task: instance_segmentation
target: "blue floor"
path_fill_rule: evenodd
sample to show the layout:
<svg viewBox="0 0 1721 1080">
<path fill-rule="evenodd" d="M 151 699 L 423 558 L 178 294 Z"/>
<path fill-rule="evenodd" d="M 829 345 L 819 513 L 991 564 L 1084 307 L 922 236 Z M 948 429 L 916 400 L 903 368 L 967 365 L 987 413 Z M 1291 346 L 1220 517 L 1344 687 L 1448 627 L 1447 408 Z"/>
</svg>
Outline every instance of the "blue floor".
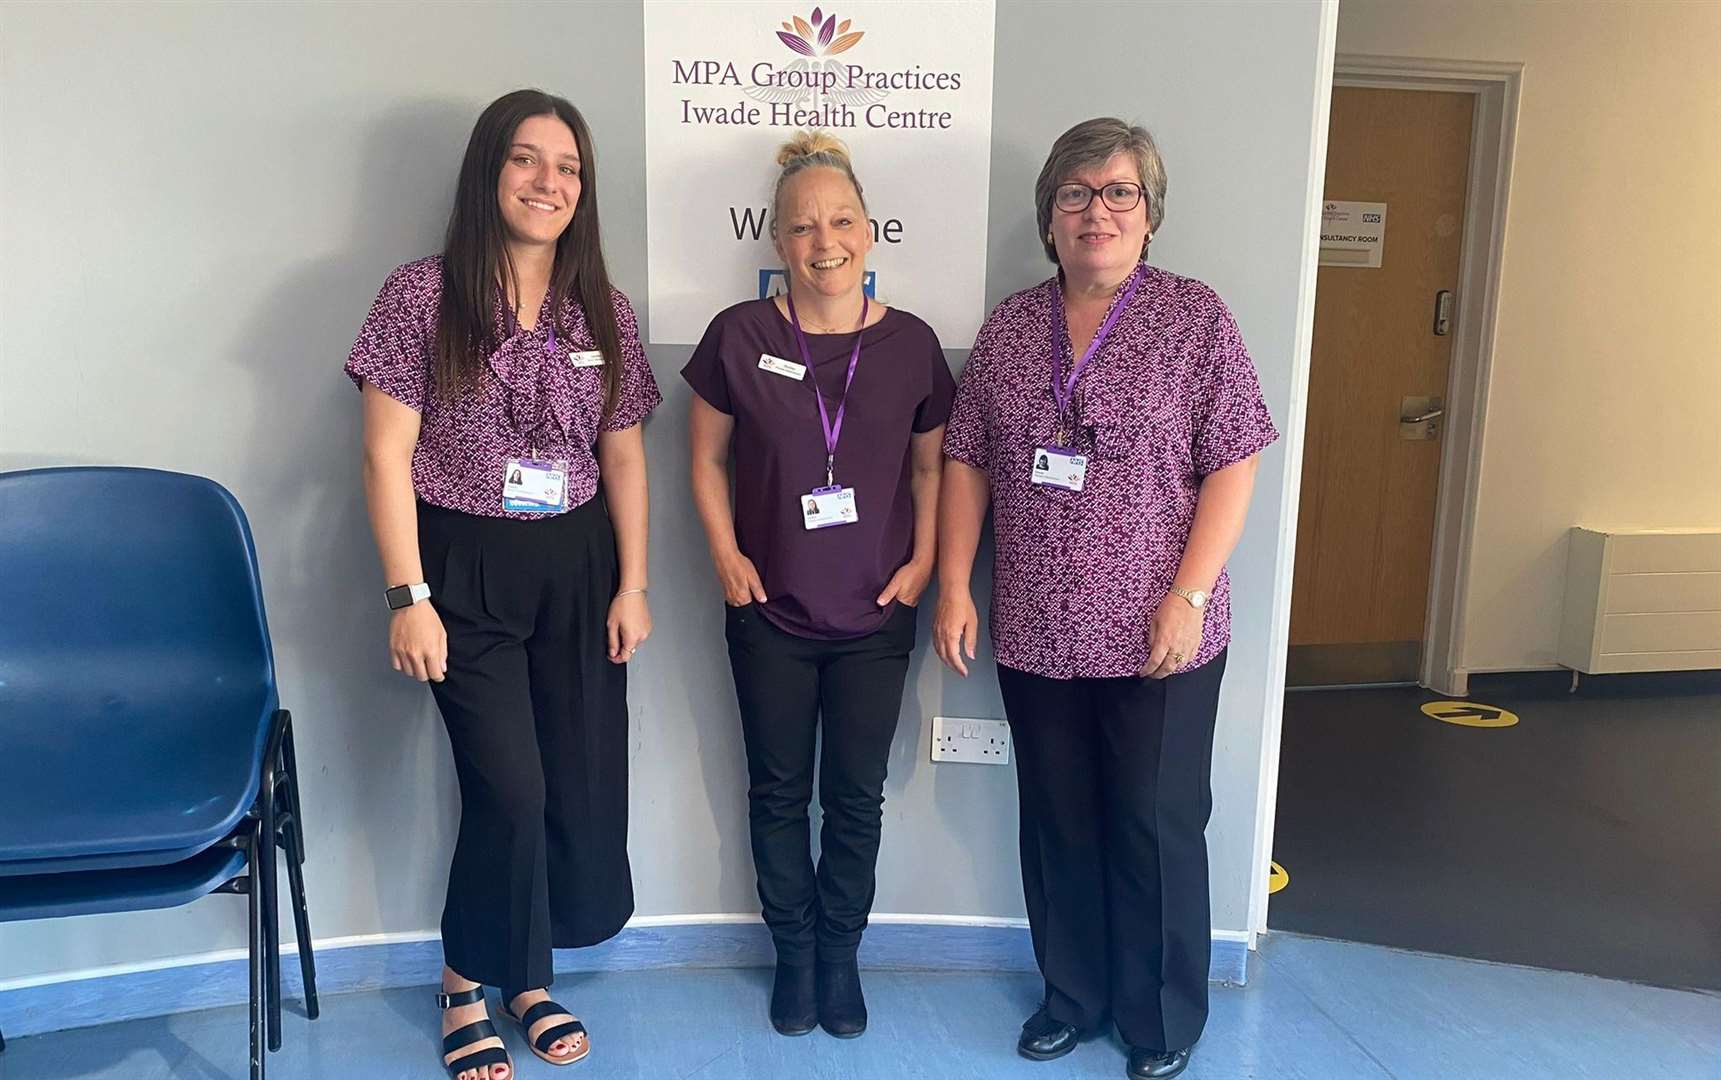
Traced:
<svg viewBox="0 0 1721 1080">
<path fill-rule="evenodd" d="M 1186 1077 L 1218 1080 L 1377 1077 L 1503 1080 L 1542 1078 L 1721 1079 L 1721 996 L 1648 987 L 1571 974 L 1480 963 L 1277 933 L 1262 945 L 1247 988 L 1213 988 L 1212 1018 Z M 765 1020 L 770 974 L 763 969 L 682 969 L 562 977 L 558 991 L 594 1032 L 592 1056 L 565 1074 L 530 1057 L 514 1029 L 507 1033 L 521 1078 L 700 1078 L 704 1080 L 976 1080 L 1123 1076 L 1124 1052 L 1113 1038 L 1095 1039 L 1055 1063 L 1030 1063 L 1013 1052 L 1017 1026 L 1036 1004 L 1040 983 L 1026 975 L 867 972 L 871 1028 L 861 1039 L 840 1042 L 819 1032 L 793 1039 L 776 1035 Z M 245 1011 L 229 1008 L 13 1040 L 0 1058 L 0 1077 L 10 1080 L 239 1080 L 247 1075 Z M 345 995 L 326 999 L 320 1021 L 287 1016 L 284 1049 L 269 1060 L 272 1078 L 437 1078 L 437 1018 L 429 987 Z"/>
</svg>

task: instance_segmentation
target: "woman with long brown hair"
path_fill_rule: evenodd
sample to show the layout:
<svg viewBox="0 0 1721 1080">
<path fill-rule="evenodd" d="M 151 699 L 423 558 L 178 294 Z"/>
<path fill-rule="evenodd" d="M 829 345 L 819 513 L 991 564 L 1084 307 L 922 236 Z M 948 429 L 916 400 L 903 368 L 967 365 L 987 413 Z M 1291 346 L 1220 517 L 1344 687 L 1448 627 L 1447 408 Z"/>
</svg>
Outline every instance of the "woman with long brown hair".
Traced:
<svg viewBox="0 0 1721 1080">
<path fill-rule="evenodd" d="M 430 685 L 450 735 L 463 810 L 442 919 L 444 1064 L 453 1080 L 512 1080 L 512 1064 L 487 1015 L 483 986 L 499 986 L 504 1010 L 525 1029 L 535 1055 L 556 1066 L 582 1059 L 591 1048 L 583 1025 L 548 996 L 553 949 L 593 945 L 619 932 L 634 908 L 627 850 L 626 664 L 652 630 L 646 599 L 647 487 L 641 420 L 661 401 L 626 297 L 610 285 L 601 251 L 592 138 L 572 104 L 538 90 L 520 90 L 496 100 L 481 115 L 468 142 L 443 254 L 403 265 L 388 276 L 345 367 L 363 393 L 365 489 L 392 610 L 389 643 L 394 668 Z"/>
</svg>

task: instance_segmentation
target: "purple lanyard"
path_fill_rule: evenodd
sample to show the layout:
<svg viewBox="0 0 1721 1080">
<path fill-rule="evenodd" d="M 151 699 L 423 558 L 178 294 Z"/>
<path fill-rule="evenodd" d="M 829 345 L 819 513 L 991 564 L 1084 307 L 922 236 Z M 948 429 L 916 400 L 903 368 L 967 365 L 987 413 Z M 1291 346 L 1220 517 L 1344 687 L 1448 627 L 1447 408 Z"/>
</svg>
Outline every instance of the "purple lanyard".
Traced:
<svg viewBox="0 0 1721 1080">
<path fill-rule="evenodd" d="M 1075 363 L 1066 380 L 1063 373 L 1063 345 L 1068 339 L 1061 278 L 1057 287 L 1052 352 L 1052 390 L 1058 410 L 1058 432 L 1060 440 L 1064 438 L 1065 423 L 1073 397 L 1074 388 L 1082 373 L 1097 353 L 1135 294 L 1143 279 L 1142 267 L 1139 263 L 1132 273 L 1122 294 L 1116 301 L 1083 356 Z"/>
<path fill-rule="evenodd" d="M 841 432 L 846 406 L 846 398 L 857 368 L 868 309 L 868 298 L 864 293 L 860 319 L 860 329 L 856 331 L 856 338 L 849 363 L 843 391 L 833 423 L 828 412 L 819 386 L 805 335 L 799 322 L 792 296 L 786 292 L 785 297 L 802 359 L 814 387 L 827 453 L 827 487 L 834 486 L 834 455 Z"/>
</svg>

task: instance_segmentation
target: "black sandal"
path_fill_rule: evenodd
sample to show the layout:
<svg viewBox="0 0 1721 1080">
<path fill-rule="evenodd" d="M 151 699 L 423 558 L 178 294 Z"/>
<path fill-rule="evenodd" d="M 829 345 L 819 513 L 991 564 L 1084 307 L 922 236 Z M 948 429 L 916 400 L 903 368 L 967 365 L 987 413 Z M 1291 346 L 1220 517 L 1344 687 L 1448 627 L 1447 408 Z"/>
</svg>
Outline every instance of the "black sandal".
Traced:
<svg viewBox="0 0 1721 1080">
<path fill-rule="evenodd" d="M 573 1015 L 566 1007 L 547 999 L 530 1006 L 521 1017 L 512 1012 L 513 1001 L 528 991 L 523 990 L 504 996 L 503 1012 L 519 1024 L 529 1040 L 533 1054 L 547 1063 L 558 1066 L 570 1065 L 585 1058 L 590 1052 L 591 1042 L 584 1026 L 577 1018 L 546 1028 L 535 1040 L 531 1038 L 531 1029 L 534 1024 L 551 1015 Z M 549 1054 L 549 1048 L 557 1041 L 575 1035 L 585 1036 L 578 1051 L 571 1056 L 558 1058 Z"/>
<path fill-rule="evenodd" d="M 487 1018 L 456 1029 L 443 1038 L 443 1062 L 451 1080 L 468 1071 L 474 1071 L 488 1066 L 507 1065 L 509 1073 L 507 1080 L 514 1080 L 513 1065 L 505 1046 L 490 1047 L 450 1060 L 448 1054 L 489 1038 L 495 1038 L 500 1042 L 500 1037 L 491 1021 Z M 449 994 L 439 992 L 436 996 L 438 1006 L 443 1010 L 479 1003 L 485 1000 L 484 987 L 478 986 L 469 990 Z"/>
</svg>

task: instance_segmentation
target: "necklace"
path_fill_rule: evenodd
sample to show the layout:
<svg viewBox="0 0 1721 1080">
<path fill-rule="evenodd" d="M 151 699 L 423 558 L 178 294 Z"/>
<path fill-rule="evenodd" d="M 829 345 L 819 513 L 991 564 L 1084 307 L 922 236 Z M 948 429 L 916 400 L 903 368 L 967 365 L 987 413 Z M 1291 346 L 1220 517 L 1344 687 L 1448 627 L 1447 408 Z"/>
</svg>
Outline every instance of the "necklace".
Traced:
<svg viewBox="0 0 1721 1080">
<path fill-rule="evenodd" d="M 802 324 L 806 329 L 819 333 L 826 334 L 847 333 L 856 331 L 842 325 L 825 325 L 817 323 L 803 316 L 800 320 Z"/>
</svg>

